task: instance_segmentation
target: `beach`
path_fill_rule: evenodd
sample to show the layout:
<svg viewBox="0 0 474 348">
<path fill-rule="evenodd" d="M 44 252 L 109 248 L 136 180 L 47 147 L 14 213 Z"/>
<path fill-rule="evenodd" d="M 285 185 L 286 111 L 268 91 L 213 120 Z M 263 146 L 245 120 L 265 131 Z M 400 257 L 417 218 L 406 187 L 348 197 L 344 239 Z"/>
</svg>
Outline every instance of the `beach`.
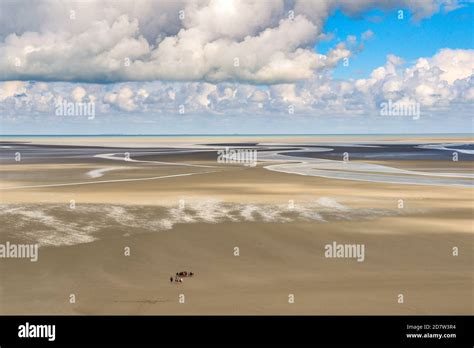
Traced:
<svg viewBox="0 0 474 348">
<path fill-rule="evenodd" d="M 204 137 L 180 137 L 90 137 L 2 138 L 0 186 L 2 232 L 0 242 L 39 244 L 39 260 L 7 258 L 1 260 L 0 311 L 4 314 L 325 314 L 470 314 L 473 310 L 472 294 L 473 182 L 472 140 L 465 137 L 331 137 Z M 256 164 L 217 161 L 217 151 L 223 148 L 258 149 Z M 330 258 L 325 256 L 325 247 L 333 243 L 364 245 L 365 254 L 362 262 L 350 257 Z M 180 283 L 169 280 L 182 270 L 195 273 Z M 458 161 L 451 160 L 452 152 L 459 152 Z M 21 152 L 21 161 L 14 160 L 16 152 Z"/>
</svg>

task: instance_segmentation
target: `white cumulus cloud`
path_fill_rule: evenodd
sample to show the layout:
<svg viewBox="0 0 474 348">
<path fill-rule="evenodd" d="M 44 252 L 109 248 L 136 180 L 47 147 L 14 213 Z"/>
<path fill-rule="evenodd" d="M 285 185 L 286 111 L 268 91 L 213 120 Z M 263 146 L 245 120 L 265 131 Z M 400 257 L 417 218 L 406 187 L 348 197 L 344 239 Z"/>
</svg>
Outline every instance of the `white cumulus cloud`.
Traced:
<svg viewBox="0 0 474 348">
<path fill-rule="evenodd" d="M 312 78 L 322 70 L 331 68 L 352 52 L 342 44 L 323 57 L 315 52 L 314 46 L 324 35 L 321 28 L 329 15 L 339 8 L 350 15 L 356 15 L 374 8 L 388 9 L 409 8 L 417 18 L 427 17 L 439 11 L 443 3 L 453 7 L 454 0 L 389 0 L 385 1 L 365 0 L 356 1 L 342 0 L 283 0 L 265 1 L 257 0 L 131 1 L 92 0 L 86 2 L 60 1 L 33 1 L 19 0 L 18 2 L 4 1 L 0 2 L 0 68 L 3 72 L 2 80 L 76 81 L 98 83 L 163 80 L 176 81 L 203 81 L 215 83 L 225 81 L 238 81 L 261 84 L 291 83 Z M 365 32 L 362 37 L 369 38 L 370 32 Z"/>
</svg>

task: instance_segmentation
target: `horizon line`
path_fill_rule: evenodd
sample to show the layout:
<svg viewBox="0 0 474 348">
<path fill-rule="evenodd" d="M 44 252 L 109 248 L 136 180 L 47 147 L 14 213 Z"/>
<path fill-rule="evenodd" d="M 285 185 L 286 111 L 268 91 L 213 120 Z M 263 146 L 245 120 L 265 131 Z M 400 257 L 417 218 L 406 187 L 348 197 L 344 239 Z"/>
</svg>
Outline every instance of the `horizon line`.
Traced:
<svg viewBox="0 0 474 348">
<path fill-rule="evenodd" d="M 415 132 L 411 133 L 169 133 L 165 134 L 143 133 L 105 133 L 83 134 L 67 134 L 69 133 L 61 134 L 0 134 L 0 137 L 9 136 L 81 136 L 281 136 L 285 135 L 289 136 L 300 135 L 314 136 L 329 135 L 345 135 L 349 136 L 358 135 L 470 135 L 474 137 L 474 133 L 466 132 L 430 133 L 418 133 Z"/>
</svg>

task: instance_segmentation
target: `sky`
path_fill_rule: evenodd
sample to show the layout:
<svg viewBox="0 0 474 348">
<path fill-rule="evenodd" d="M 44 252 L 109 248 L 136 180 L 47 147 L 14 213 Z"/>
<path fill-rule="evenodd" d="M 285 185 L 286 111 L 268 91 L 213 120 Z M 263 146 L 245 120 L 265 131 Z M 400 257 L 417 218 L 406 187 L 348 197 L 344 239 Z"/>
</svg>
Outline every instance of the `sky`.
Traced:
<svg viewBox="0 0 474 348">
<path fill-rule="evenodd" d="M 30 1 L 1 0 L 0 5 L 0 134 L 294 134 L 469 133 L 473 131 L 474 72 L 474 3 L 454 0 L 291 0 L 239 0 L 159 1 L 148 0 Z"/>
</svg>

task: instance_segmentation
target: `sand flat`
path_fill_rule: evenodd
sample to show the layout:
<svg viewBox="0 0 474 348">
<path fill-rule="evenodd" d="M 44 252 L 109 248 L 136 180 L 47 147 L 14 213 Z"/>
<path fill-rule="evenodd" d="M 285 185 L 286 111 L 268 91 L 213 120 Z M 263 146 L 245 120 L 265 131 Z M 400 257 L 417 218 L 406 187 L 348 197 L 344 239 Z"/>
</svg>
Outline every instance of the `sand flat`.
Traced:
<svg viewBox="0 0 474 348">
<path fill-rule="evenodd" d="M 92 243 L 43 249 L 38 263 L 9 261 L 1 264 L 4 281 L 2 300 L 2 312 L 12 314 L 30 313 L 81 314 L 468 314 L 472 312 L 471 256 L 468 252 L 472 236 L 466 233 L 432 234 L 430 229 L 424 230 L 417 227 L 400 235 L 388 227 L 390 223 L 382 219 L 376 223 L 360 222 L 285 225 L 273 224 L 223 224 L 179 225 L 171 231 L 125 237 L 106 238 Z M 336 239 L 340 242 L 364 242 L 367 248 L 367 260 L 359 264 L 355 261 L 328 259 L 323 257 L 323 245 Z M 196 275 L 180 284 L 170 283 L 168 278 L 175 270 L 192 269 Z M 464 251 L 457 259 L 449 255 L 451 245 L 457 245 Z M 77 304 L 68 304 L 69 293 L 77 294 Z M 400 293 L 405 294 L 406 304 L 398 304 L 396 296 Z M 131 247 L 132 254 L 128 258 L 122 254 L 124 246 Z M 181 305 L 178 301 L 179 294 L 186 294 L 186 303 Z M 237 257 L 233 255 L 233 248 L 238 245 L 242 254 Z M 295 304 L 288 304 L 288 294 L 295 294 Z"/>
<path fill-rule="evenodd" d="M 451 314 L 471 314 L 473 310 L 472 296 L 473 189 L 461 187 L 409 185 L 333 179 L 276 172 L 265 169 L 266 162 L 254 167 L 217 163 L 214 151 L 196 153 L 143 155 L 142 160 L 205 165 L 213 168 L 177 166 L 139 162 L 131 163 L 94 158 L 61 157 L 57 164 L 50 158 L 22 163 L 4 163 L 0 171 L 1 224 L 0 243 L 41 243 L 38 263 L 22 259 L 0 259 L 1 288 L 0 311 L 5 314 Z M 364 244 L 366 252 L 363 263 L 349 258 L 331 259 L 324 256 L 325 246 L 334 242 Z M 377 164 L 423 170 L 445 167 L 469 170 L 471 163 L 453 164 L 440 161 L 376 161 Z M 183 270 L 193 271 L 196 276 L 181 283 L 169 282 L 170 275 Z M 87 172 L 111 166 L 128 168 L 102 172 L 102 177 L 90 178 Z M 58 186 L 54 183 L 94 182 L 98 183 Z M 69 303 L 70 293 L 76 294 L 76 303 Z M 404 294 L 404 304 L 397 303 L 398 294 Z M 288 303 L 289 294 L 295 295 L 295 303 Z M 187 301 L 182 305 L 178 300 L 183 293 Z M 130 247 L 130 256 L 123 255 L 126 247 Z M 240 255 L 234 256 L 234 247 L 239 247 Z M 458 248 L 458 256 L 453 256 L 453 247 Z M 17 185 L 27 186 L 20 189 L 11 189 Z"/>
</svg>

